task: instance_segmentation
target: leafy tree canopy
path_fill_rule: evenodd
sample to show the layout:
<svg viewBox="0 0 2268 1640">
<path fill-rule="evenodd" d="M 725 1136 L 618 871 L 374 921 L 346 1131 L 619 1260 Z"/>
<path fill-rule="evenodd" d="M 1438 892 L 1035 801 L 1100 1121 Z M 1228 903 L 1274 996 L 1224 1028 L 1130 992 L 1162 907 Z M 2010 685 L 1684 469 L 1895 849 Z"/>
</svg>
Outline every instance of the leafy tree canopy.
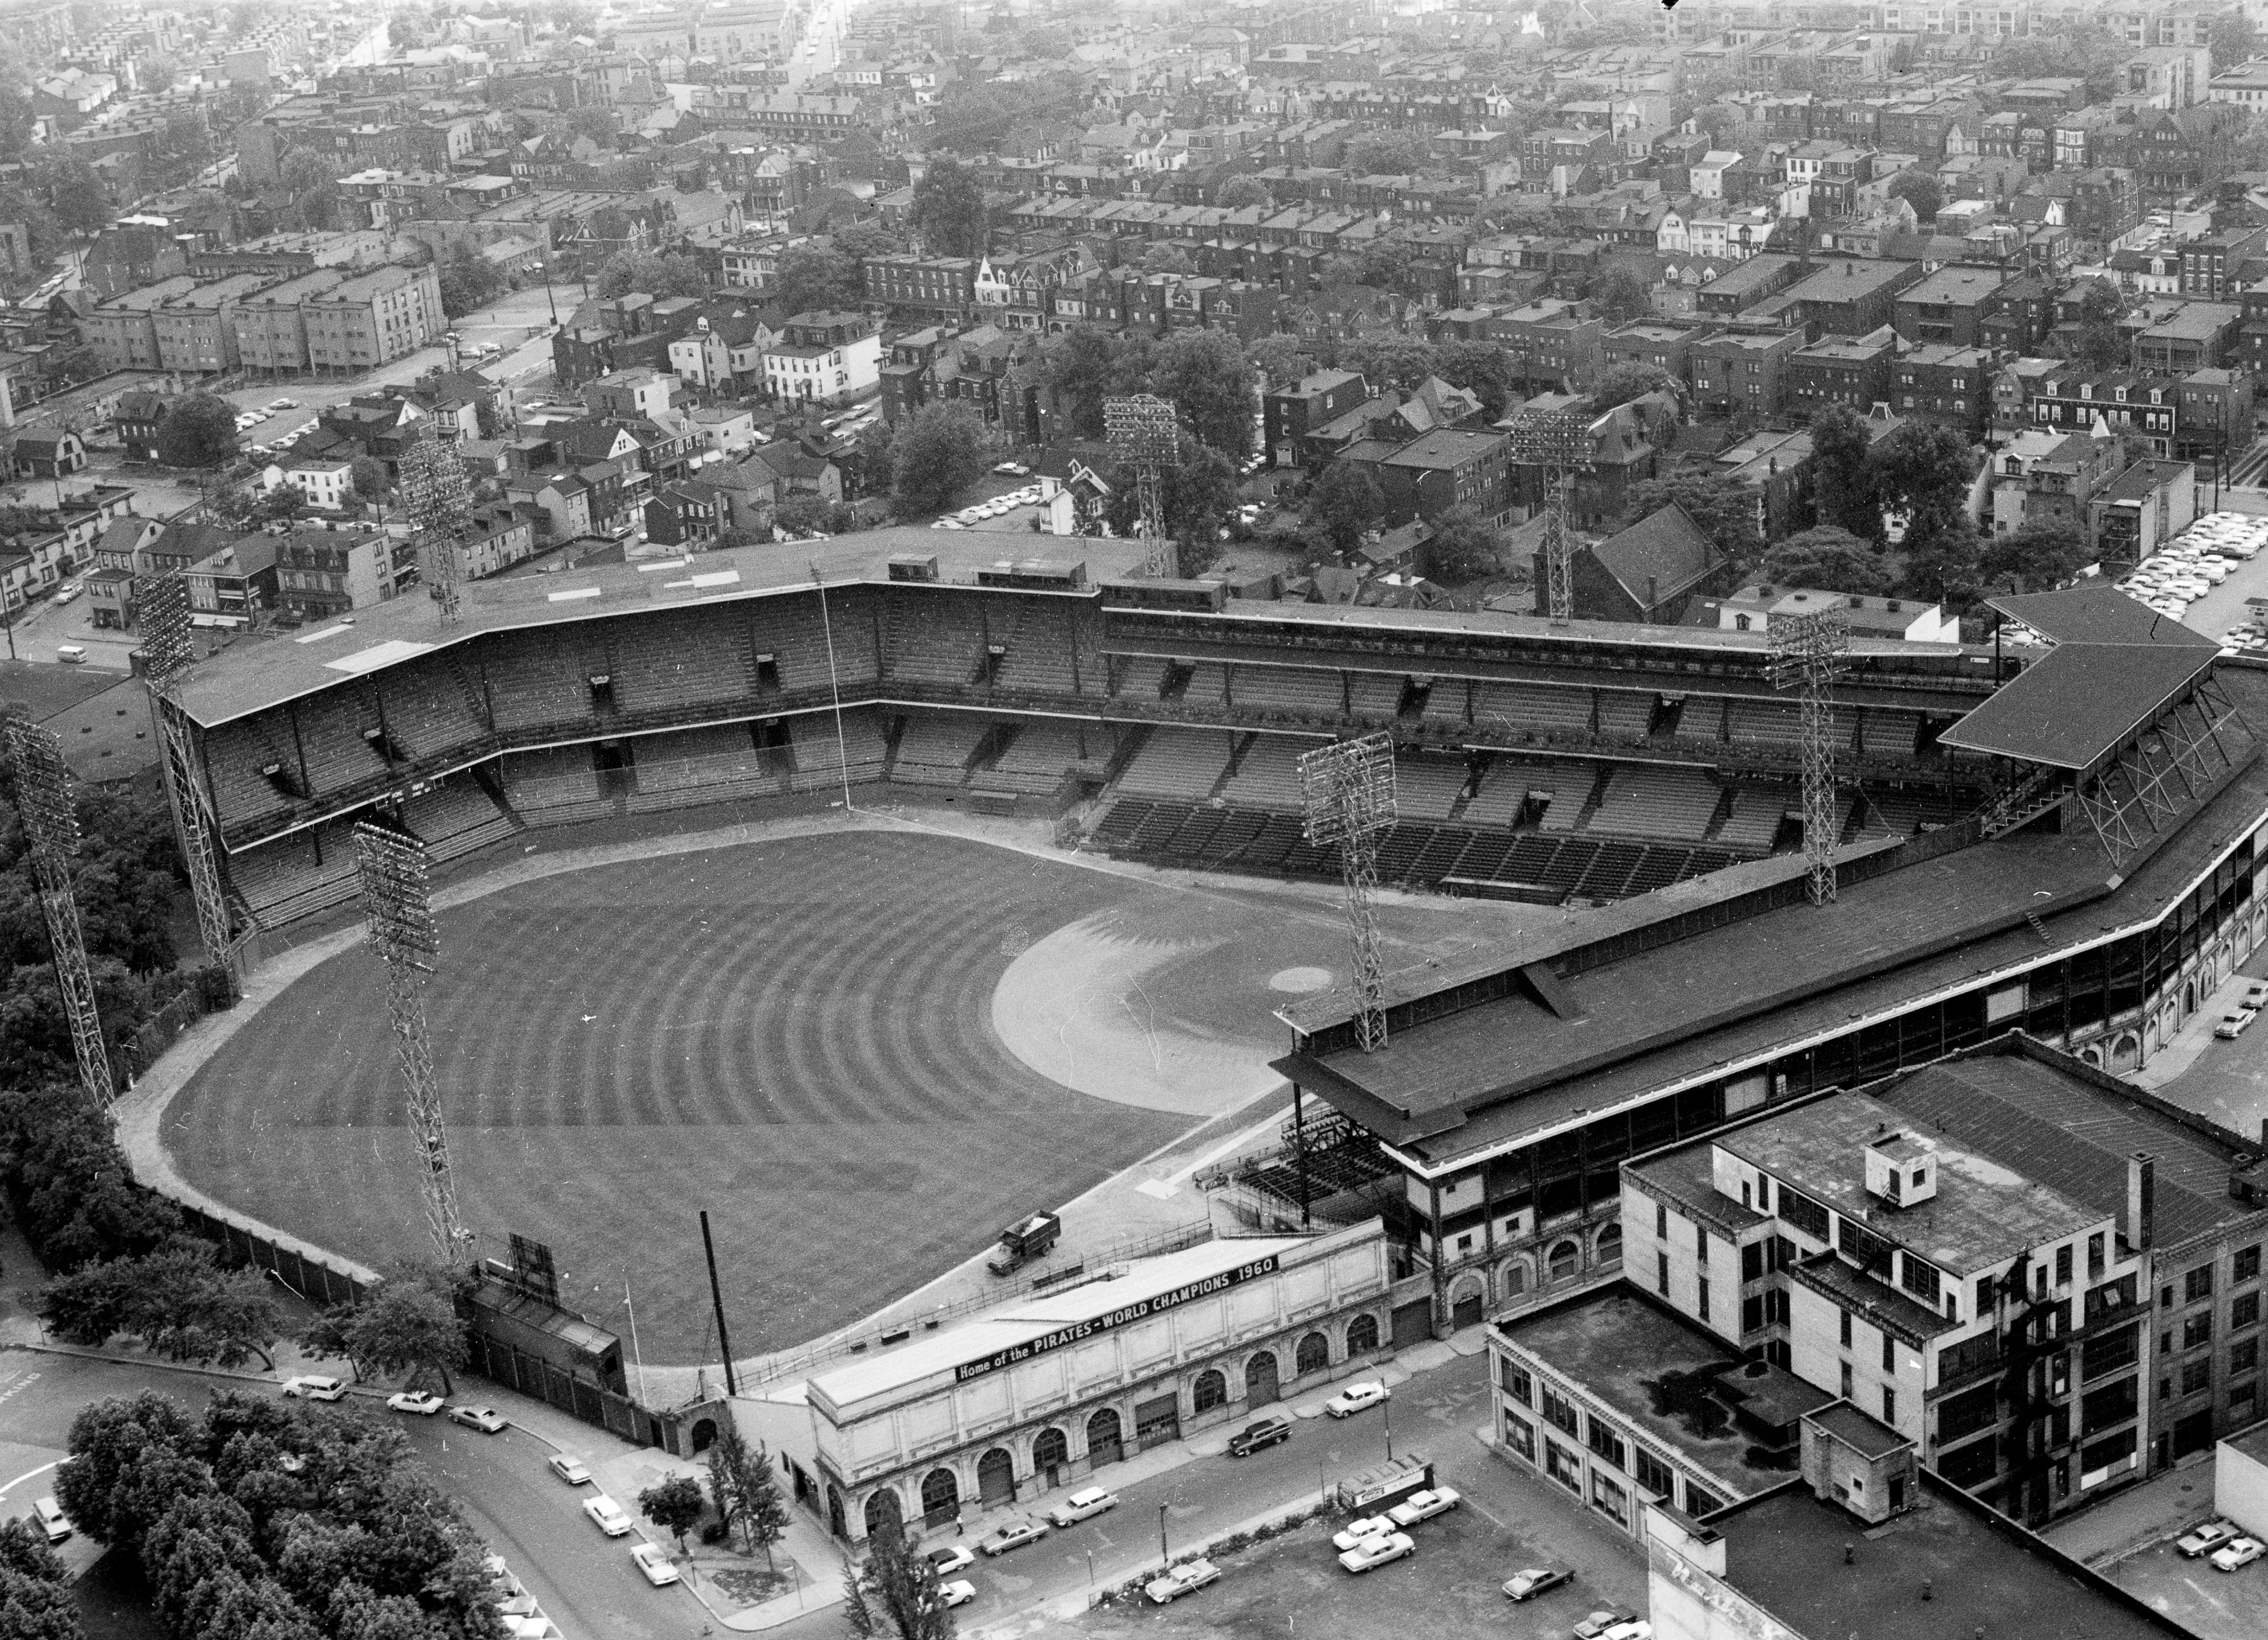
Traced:
<svg viewBox="0 0 2268 1640">
<path fill-rule="evenodd" d="M 1873 543 L 1833 525 L 1822 525 L 1788 537 L 1768 548 L 1757 570 L 1758 579 L 1771 585 L 1871 595 L 1887 594 L 1894 583 L 1890 567 Z"/>
<path fill-rule="evenodd" d="M 217 466 L 235 453 L 238 443 L 235 408 L 226 401 L 209 393 L 194 393 L 174 401 L 158 427 L 157 447 L 160 460 L 175 467 L 210 468 Z"/>
<path fill-rule="evenodd" d="M 895 508 L 902 518 L 929 516 L 947 509 L 962 490 L 981 478 L 986 465 L 983 455 L 983 423 L 973 409 L 955 401 L 932 404 L 920 410 L 898 437 L 894 446 L 893 477 Z"/>
</svg>

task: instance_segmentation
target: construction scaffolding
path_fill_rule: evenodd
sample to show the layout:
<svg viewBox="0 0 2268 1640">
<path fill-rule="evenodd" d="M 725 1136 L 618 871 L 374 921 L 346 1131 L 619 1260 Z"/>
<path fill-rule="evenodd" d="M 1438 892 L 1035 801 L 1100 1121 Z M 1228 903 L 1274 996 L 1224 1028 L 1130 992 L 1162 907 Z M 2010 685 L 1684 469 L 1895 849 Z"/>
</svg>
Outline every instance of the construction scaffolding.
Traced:
<svg viewBox="0 0 2268 1640">
<path fill-rule="evenodd" d="M 1396 820 L 1396 791 L 1392 737 L 1382 732 L 1322 746 L 1299 758 L 1299 769 L 1305 816 L 1304 836 L 1315 848 L 1339 846 L 1351 961 L 1351 982 L 1359 1046 L 1366 1054 L 1386 1047 L 1387 1038 L 1381 949 L 1373 897 L 1377 885 L 1378 835 L 1392 827 Z"/>
<path fill-rule="evenodd" d="M 114 1092 L 87 960 L 71 876 L 71 864 L 79 852 L 81 835 L 71 789 L 72 777 L 55 735 L 25 717 L 11 714 L 4 722 L 6 748 L 14 776 L 18 810 L 26 835 L 57 979 L 83 1086 L 98 1106 L 107 1106 Z"/>
<path fill-rule="evenodd" d="M 460 549 L 471 526 L 472 496 L 463 466 L 454 449 L 431 434 L 416 440 L 400 457 L 398 484 L 402 509 L 412 529 L 423 580 L 446 622 L 454 621 L 460 613 Z"/>
<path fill-rule="evenodd" d="M 237 979 L 237 954 L 217 856 L 217 823 L 207 802 L 188 717 L 180 702 L 178 691 L 196 656 L 188 585 L 185 577 L 173 575 L 137 579 L 134 587 L 135 619 L 141 630 L 145 676 L 163 752 L 161 765 L 173 822 L 189 879 L 201 938 L 209 962 L 227 974 L 232 995 Z"/>
<path fill-rule="evenodd" d="M 411 1132 L 418 1151 L 427 1228 L 439 1261 L 451 1269 L 463 1261 L 468 1238 L 460 1223 L 423 1002 L 423 985 L 438 956 L 438 933 L 432 915 L 426 848 L 416 837 L 368 820 L 355 827 L 357 872 L 368 942 L 386 967 L 389 1020 L 403 1082 Z"/>
<path fill-rule="evenodd" d="M 1175 547 L 1166 533 L 1163 492 L 1164 473 L 1178 463 L 1179 433 L 1176 407 L 1170 401 L 1147 393 L 1105 401 L 1105 427 L 1115 457 L 1135 472 L 1138 530 L 1148 543 L 1144 572 L 1154 577 L 1172 577 L 1178 570 Z"/>
<path fill-rule="evenodd" d="M 1511 459 L 1517 465 L 1539 467 L 1543 498 L 1544 541 L 1540 556 L 1545 567 L 1546 614 L 1556 622 L 1572 620 L 1572 547 L 1566 519 L 1569 493 L 1587 444 L 1587 425 L 1583 416 L 1565 411 L 1540 411 L 1521 415 L 1508 430 Z"/>
<path fill-rule="evenodd" d="M 1788 616 L 1773 616 L 1770 621 L 1771 680 L 1775 688 L 1799 688 L 1803 842 L 1809 866 L 1808 894 L 1813 904 L 1825 904 L 1837 899 L 1836 851 L 1839 840 L 1836 801 L 1832 687 L 1842 673 L 1849 638 L 1848 615 L 1838 607 Z"/>
</svg>

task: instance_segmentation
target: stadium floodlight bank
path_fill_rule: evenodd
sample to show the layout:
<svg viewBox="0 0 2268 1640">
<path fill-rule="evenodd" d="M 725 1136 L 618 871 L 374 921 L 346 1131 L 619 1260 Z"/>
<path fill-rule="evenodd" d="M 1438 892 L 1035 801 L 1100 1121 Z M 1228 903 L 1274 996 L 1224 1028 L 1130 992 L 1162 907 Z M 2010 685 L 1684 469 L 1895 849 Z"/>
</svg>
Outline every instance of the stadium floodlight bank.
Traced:
<svg viewBox="0 0 2268 1640">
<path fill-rule="evenodd" d="M 1837 896 L 1835 853 L 1840 841 L 1835 798 L 1833 685 L 1843 671 L 1850 636 L 1847 614 L 1840 607 L 1772 618 L 1768 631 L 1773 655 L 1768 675 L 1774 688 L 1800 689 L 1800 740 L 1804 846 L 1809 867 L 1808 894 L 1813 904 L 1830 902 Z"/>
<path fill-rule="evenodd" d="M 55 735 L 26 717 L 11 714 L 4 722 L 6 746 L 14 776 L 18 805 L 28 842 L 39 897 L 83 1087 L 96 1104 L 107 1106 L 114 1093 L 76 901 L 70 864 L 80 851 L 81 835 L 73 801 L 71 775 Z"/>
<path fill-rule="evenodd" d="M 1351 979 L 1359 1034 L 1365 1053 L 1384 1048 L 1387 1042 L 1382 953 L 1373 901 L 1377 880 L 1377 839 L 1396 819 L 1395 769 L 1392 736 L 1382 732 L 1334 743 L 1302 755 L 1298 765 L 1305 815 L 1304 835 L 1310 846 L 1339 847 L 1352 970 Z"/>
<path fill-rule="evenodd" d="M 173 575 L 136 579 L 133 599 L 143 634 L 143 653 L 164 756 L 162 769 L 177 841 L 186 864 L 206 959 L 227 975 L 232 992 L 235 986 L 237 953 L 214 844 L 218 826 L 207 810 L 206 787 L 199 771 L 199 754 L 179 702 L 179 690 L 196 657 L 189 588 L 185 576 Z"/>
</svg>

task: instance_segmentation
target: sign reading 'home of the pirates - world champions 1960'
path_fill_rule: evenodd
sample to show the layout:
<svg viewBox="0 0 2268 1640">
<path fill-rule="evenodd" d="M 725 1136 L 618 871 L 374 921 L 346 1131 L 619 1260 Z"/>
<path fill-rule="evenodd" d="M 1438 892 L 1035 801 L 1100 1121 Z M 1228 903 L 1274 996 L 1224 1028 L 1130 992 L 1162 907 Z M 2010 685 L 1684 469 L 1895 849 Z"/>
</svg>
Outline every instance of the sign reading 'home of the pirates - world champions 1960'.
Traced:
<svg viewBox="0 0 2268 1640">
<path fill-rule="evenodd" d="M 985 1357 L 955 1368 L 955 1383 L 964 1383 L 1021 1362 L 1138 1321 L 1277 1271 L 1279 1257 L 1270 1255 L 1092 1318 L 1073 1323 L 1028 1341 L 1004 1348 Z"/>
</svg>

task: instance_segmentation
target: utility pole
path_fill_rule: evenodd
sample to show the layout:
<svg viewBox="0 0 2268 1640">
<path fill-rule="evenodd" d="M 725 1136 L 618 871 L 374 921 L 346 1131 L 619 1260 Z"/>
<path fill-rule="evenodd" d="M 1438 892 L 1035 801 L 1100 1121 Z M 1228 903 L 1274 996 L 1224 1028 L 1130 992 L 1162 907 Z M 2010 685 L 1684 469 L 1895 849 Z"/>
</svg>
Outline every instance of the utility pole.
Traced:
<svg viewBox="0 0 2268 1640">
<path fill-rule="evenodd" d="M 737 1395 L 737 1384 L 721 1298 L 721 1291 L 708 1212 L 701 1209 L 699 1217 L 719 1345 L 723 1354 L 725 1379 L 728 1395 Z"/>
</svg>

